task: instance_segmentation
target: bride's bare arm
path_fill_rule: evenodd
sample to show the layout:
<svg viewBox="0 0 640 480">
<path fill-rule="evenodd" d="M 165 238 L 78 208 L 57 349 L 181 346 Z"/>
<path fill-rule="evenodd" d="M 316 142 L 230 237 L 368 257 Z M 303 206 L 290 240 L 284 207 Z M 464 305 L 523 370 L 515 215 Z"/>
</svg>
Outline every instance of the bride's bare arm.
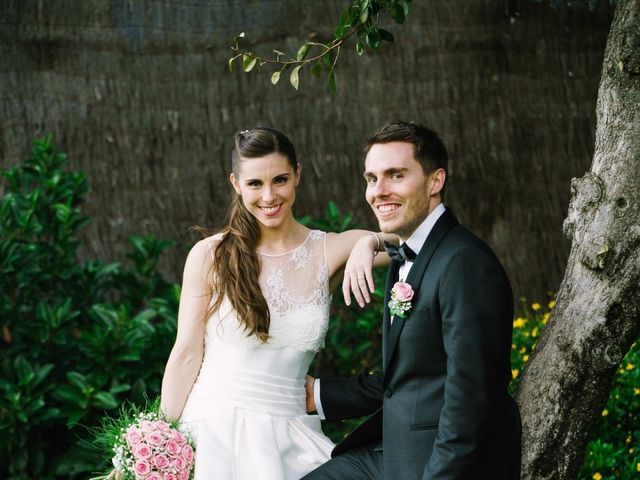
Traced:
<svg viewBox="0 0 640 480">
<path fill-rule="evenodd" d="M 352 293 L 361 307 L 370 301 L 370 295 L 375 289 L 372 272 L 373 267 L 389 265 L 390 260 L 384 249 L 384 241 L 397 245 L 399 241 L 398 235 L 362 230 L 351 230 L 339 234 L 331 233 L 327 234 L 327 255 L 330 271 L 330 277 L 334 286 L 344 266 L 343 293 L 346 304 L 350 305 L 350 294 Z"/>
<path fill-rule="evenodd" d="M 166 365 L 162 383 L 161 398 L 161 409 L 169 419 L 176 419 L 180 417 L 188 396 L 199 372 L 203 357 L 204 349 L 205 315 L 210 298 L 210 293 L 207 284 L 207 275 L 211 267 L 211 255 L 206 240 L 202 240 L 193 247 L 189 254 L 185 265 L 178 317 L 178 324 L 176 340 Z"/>
</svg>

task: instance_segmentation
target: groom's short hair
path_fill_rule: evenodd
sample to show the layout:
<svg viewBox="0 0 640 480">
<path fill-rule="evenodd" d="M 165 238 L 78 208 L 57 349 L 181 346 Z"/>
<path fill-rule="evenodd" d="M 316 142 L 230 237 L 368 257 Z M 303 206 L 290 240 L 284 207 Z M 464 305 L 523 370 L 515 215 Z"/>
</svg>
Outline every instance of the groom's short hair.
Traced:
<svg viewBox="0 0 640 480">
<path fill-rule="evenodd" d="M 446 148 L 444 144 L 436 132 L 422 125 L 412 122 L 389 122 L 371 134 L 366 143 L 364 150 L 365 156 L 374 144 L 378 144 L 394 142 L 407 142 L 413 144 L 415 158 L 421 165 L 425 174 L 429 174 L 440 168 L 442 168 L 448 176 L 448 156 Z M 444 198 L 444 186 L 441 192 L 441 197 Z"/>
</svg>

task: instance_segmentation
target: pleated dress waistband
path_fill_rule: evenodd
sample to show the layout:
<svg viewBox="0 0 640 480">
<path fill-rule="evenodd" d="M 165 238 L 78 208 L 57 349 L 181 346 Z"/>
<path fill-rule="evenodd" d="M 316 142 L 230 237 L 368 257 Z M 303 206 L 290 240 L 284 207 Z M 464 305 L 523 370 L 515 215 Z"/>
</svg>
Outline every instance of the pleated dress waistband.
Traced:
<svg viewBox="0 0 640 480">
<path fill-rule="evenodd" d="M 207 401 L 230 404 L 244 409 L 267 413 L 272 415 L 291 416 L 304 415 L 306 411 L 304 379 L 295 379 L 275 376 L 258 372 L 235 369 L 231 369 L 227 367 L 223 369 L 208 368 L 206 372 L 202 372 L 192 394 L 197 396 Z"/>
</svg>

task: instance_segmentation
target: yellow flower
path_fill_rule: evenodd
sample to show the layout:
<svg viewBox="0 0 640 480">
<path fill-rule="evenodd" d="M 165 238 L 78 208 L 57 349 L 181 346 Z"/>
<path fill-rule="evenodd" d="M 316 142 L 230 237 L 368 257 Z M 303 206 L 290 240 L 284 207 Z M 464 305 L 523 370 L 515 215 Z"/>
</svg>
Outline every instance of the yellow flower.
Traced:
<svg viewBox="0 0 640 480">
<path fill-rule="evenodd" d="M 523 335 L 526 337 L 529 337 L 530 336 L 530 332 L 526 331 L 524 333 L 523 331 Z"/>
<path fill-rule="evenodd" d="M 629 362 L 626 366 L 626 369 L 629 370 L 633 370 L 635 368 L 634 364 L 630 363 Z"/>
<path fill-rule="evenodd" d="M 631 435 L 630 435 L 626 438 L 625 442 L 627 443 L 630 443 L 632 439 Z"/>
<path fill-rule="evenodd" d="M 638 462 L 636 468 L 637 471 L 640 472 L 640 462 Z"/>
<path fill-rule="evenodd" d="M 604 417 L 608 415 L 609 413 L 607 409 L 604 409 L 602 412 L 602 416 Z"/>
<path fill-rule="evenodd" d="M 531 333 L 531 336 L 535 338 L 538 334 L 538 328 L 536 327 L 535 326 Z"/>
<path fill-rule="evenodd" d="M 518 374 L 519 374 L 519 370 L 517 369 L 512 369 L 512 377 L 513 379 L 517 378 Z"/>
<path fill-rule="evenodd" d="M 514 328 L 523 328 L 526 323 L 526 319 L 519 317 L 514 320 L 513 325 Z"/>
<path fill-rule="evenodd" d="M 640 388 L 634 388 L 634 395 L 640 395 Z"/>
<path fill-rule="evenodd" d="M 602 475 L 598 472 L 597 472 L 592 476 L 593 480 L 600 480 L 602 479 Z"/>
<path fill-rule="evenodd" d="M 523 355 L 522 359 L 525 363 L 529 358 L 529 355 L 525 355 L 527 354 Z"/>
<path fill-rule="evenodd" d="M 526 352 L 526 347 L 524 346 L 520 348 L 519 353 L 523 354 L 524 353 Z"/>
<path fill-rule="evenodd" d="M 548 303 L 548 308 L 551 309 L 555 306 L 556 302 L 553 300 Z"/>
<path fill-rule="evenodd" d="M 628 450 L 629 454 L 633 454 L 634 450 L 634 448 L 631 448 Z"/>
<path fill-rule="evenodd" d="M 534 311 L 538 311 L 541 307 L 541 305 L 540 304 L 536 302 L 531 305 L 531 307 Z"/>
<path fill-rule="evenodd" d="M 516 345 L 512 343 L 511 347 L 513 351 L 514 350 L 516 349 Z"/>
<path fill-rule="evenodd" d="M 548 312 L 544 314 L 542 320 L 543 325 L 546 325 L 550 316 L 550 315 Z"/>
</svg>

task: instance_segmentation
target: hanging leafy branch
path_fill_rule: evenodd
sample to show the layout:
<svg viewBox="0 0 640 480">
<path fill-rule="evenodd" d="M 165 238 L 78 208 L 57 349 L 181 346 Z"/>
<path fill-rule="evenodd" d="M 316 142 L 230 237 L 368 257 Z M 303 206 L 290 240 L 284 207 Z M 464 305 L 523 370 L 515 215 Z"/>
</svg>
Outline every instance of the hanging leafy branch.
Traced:
<svg viewBox="0 0 640 480">
<path fill-rule="evenodd" d="M 334 31 L 334 38 L 326 43 L 306 42 L 298 48 L 295 58 L 275 49 L 273 58 L 262 57 L 241 47 L 241 42 L 245 37 L 244 32 L 235 37 L 231 49 L 235 54 L 227 61 L 230 72 L 236 60 L 241 61 L 243 71 L 250 72 L 257 66 L 260 71 L 266 66 L 272 67 L 271 82 L 276 85 L 284 72 L 289 71 L 289 81 L 296 91 L 299 87 L 299 79 L 301 68 L 311 64 L 311 73 L 317 77 L 326 72 L 329 90 L 336 93 L 335 69 L 342 46 L 351 38 L 356 37 L 355 50 L 361 56 L 367 47 L 373 50 L 379 49 L 383 41 L 393 42 L 394 38 L 391 32 L 379 27 L 380 18 L 387 15 L 399 24 L 403 23 L 408 14 L 410 0 L 352 0 L 350 5 L 342 12 L 338 25 Z"/>
</svg>

